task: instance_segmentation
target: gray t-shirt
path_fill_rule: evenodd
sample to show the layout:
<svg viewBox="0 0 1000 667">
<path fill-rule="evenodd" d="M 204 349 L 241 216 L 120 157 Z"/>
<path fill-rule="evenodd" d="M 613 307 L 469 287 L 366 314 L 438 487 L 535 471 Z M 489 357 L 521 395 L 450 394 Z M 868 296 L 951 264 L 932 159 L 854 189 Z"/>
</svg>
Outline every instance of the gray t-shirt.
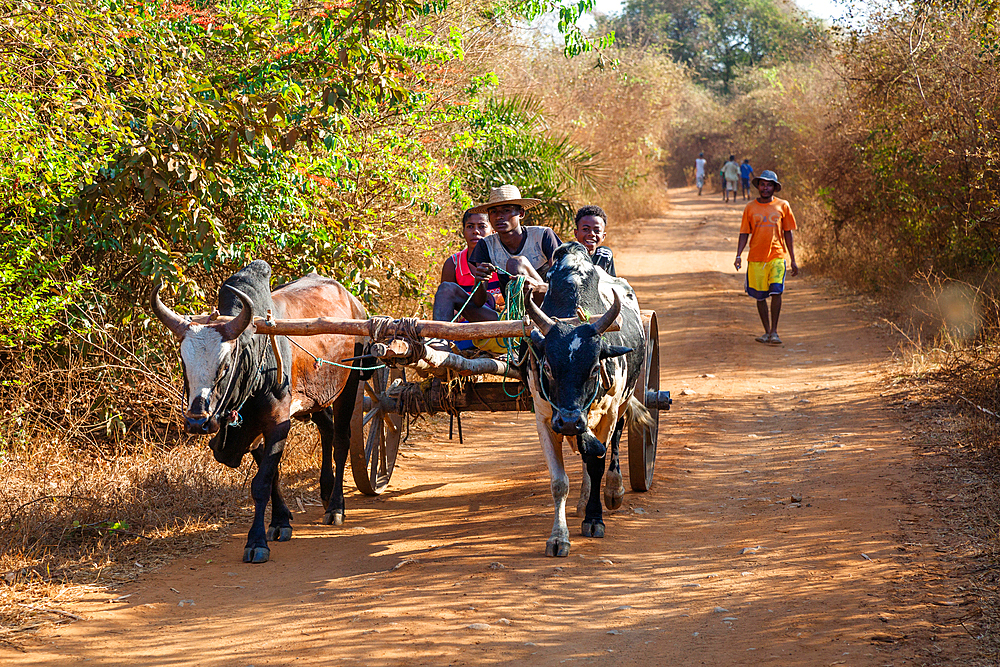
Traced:
<svg viewBox="0 0 1000 667">
<path fill-rule="evenodd" d="M 501 269 L 505 267 L 508 260 L 515 256 L 523 256 L 539 274 L 544 279 L 550 267 L 550 259 L 556 248 L 560 245 L 560 241 L 551 228 L 539 226 L 523 226 L 525 234 L 521 247 L 512 254 L 503 244 L 498 234 L 492 234 L 480 240 L 469 255 L 468 261 L 473 264 L 488 262 Z M 506 286 L 508 278 L 501 272 L 499 275 L 502 286 Z"/>
</svg>

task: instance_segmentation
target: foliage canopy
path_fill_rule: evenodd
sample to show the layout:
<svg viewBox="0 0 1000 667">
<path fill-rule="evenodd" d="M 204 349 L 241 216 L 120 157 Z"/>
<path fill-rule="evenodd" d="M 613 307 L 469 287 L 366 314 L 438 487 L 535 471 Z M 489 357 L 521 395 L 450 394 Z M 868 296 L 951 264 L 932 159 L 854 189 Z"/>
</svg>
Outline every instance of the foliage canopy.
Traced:
<svg viewBox="0 0 1000 667">
<path fill-rule="evenodd" d="M 74 303 L 88 310 L 98 303 L 111 323 L 129 320 L 151 276 L 167 279 L 196 307 L 208 297 L 201 289 L 255 256 L 270 260 L 280 280 L 315 269 L 336 277 L 371 305 L 394 283 L 402 295 L 417 296 L 423 280 L 389 250 L 435 230 L 419 224 L 467 204 L 500 178 L 533 175 L 527 171 L 500 173 L 497 164 L 531 164 L 545 174 L 539 190 L 559 202 L 594 157 L 549 133 L 536 117 L 508 122 L 490 105 L 497 77 L 466 67 L 464 42 L 478 30 L 510 31 L 514 23 L 561 6 L 552 0 L 449 3 L 406 0 L 316 2 L 312 0 L 225 0 L 190 3 L 186 0 L 11 0 L 0 5 L 0 35 L 8 55 L 0 65 L 0 189 L 9 194 L 0 203 L 0 280 L 11 315 L 0 330 L 0 346 L 44 340 L 56 314 Z M 567 55 L 584 53 L 602 45 L 584 37 L 574 21 L 593 4 L 586 0 L 562 8 Z"/>
</svg>

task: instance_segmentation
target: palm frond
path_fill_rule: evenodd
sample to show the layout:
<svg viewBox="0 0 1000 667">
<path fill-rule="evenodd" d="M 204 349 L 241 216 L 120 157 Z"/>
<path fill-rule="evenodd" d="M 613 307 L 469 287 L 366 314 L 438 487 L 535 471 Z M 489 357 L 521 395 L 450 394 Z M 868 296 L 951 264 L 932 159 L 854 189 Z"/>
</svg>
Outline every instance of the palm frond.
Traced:
<svg viewBox="0 0 1000 667">
<path fill-rule="evenodd" d="M 570 136 L 553 134 L 547 127 L 540 102 L 528 95 L 512 95 L 504 98 L 494 98 L 484 103 L 473 127 L 481 130 L 473 146 L 466 151 L 471 167 L 468 176 L 470 189 L 474 194 L 484 198 L 489 189 L 507 183 L 517 185 L 524 195 L 540 199 L 545 203 L 533 211 L 535 222 L 565 229 L 572 223 L 574 208 L 570 192 L 596 191 L 610 184 L 611 175 L 597 152 L 575 143 Z"/>
</svg>

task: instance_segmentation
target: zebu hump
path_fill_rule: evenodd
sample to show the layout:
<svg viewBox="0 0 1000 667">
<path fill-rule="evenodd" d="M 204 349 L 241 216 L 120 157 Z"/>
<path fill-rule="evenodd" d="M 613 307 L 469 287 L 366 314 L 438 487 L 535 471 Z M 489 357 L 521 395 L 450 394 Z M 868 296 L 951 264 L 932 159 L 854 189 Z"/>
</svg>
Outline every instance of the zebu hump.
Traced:
<svg viewBox="0 0 1000 667">
<path fill-rule="evenodd" d="M 568 242 L 558 247 L 553 255 L 553 265 L 547 276 L 549 288 L 542 305 L 542 310 L 547 314 L 554 317 L 573 317 L 578 307 L 592 313 L 596 311 L 601 301 L 597 288 L 598 278 L 597 268 L 593 264 L 583 245 L 575 242 Z"/>
<path fill-rule="evenodd" d="M 366 319 L 367 315 L 361 302 L 342 285 L 334 279 L 312 273 L 275 289 L 271 296 L 277 306 L 283 311 L 282 318 L 297 319 L 321 317 L 329 317 L 351 319 Z"/>
</svg>

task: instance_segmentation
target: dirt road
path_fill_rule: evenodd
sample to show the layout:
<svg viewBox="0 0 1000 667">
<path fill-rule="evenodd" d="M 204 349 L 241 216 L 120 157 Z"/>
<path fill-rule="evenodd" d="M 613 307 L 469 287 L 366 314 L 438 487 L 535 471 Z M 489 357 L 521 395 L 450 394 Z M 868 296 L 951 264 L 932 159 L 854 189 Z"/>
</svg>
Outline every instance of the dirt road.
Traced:
<svg viewBox="0 0 1000 667">
<path fill-rule="evenodd" d="M 665 217 L 650 222 L 628 245 L 615 247 L 619 272 L 631 281 L 643 307 L 657 310 L 660 328 L 661 387 L 674 392 L 674 409 L 662 415 L 654 489 L 644 494 L 627 492 L 623 508 L 608 515 L 606 539 L 574 538 L 568 559 L 543 557 L 553 508 L 531 414 L 476 414 L 465 417 L 465 446 L 448 440 L 445 428 L 406 445 L 387 494 L 375 499 L 352 493 L 344 527 L 320 526 L 320 507 L 295 516 L 293 541 L 273 546 L 270 563 L 253 566 L 241 563 L 246 525 L 237 526 L 221 548 L 175 562 L 120 591 L 97 594 L 74 610 L 86 620 L 44 632 L 28 643 L 26 652 L 0 651 L 5 665 L 302 665 L 583 664 L 610 665 L 901 665 L 939 645 L 960 652 L 962 632 L 934 635 L 924 606 L 911 604 L 926 546 L 907 541 L 905 526 L 932 520 L 926 509 L 905 500 L 916 483 L 912 450 L 902 443 L 903 427 L 884 406 L 877 380 L 892 344 L 860 314 L 809 277 L 788 280 L 779 347 L 755 343 L 760 323 L 732 265 L 741 207 L 686 190 L 672 192 L 675 205 Z"/>
</svg>

